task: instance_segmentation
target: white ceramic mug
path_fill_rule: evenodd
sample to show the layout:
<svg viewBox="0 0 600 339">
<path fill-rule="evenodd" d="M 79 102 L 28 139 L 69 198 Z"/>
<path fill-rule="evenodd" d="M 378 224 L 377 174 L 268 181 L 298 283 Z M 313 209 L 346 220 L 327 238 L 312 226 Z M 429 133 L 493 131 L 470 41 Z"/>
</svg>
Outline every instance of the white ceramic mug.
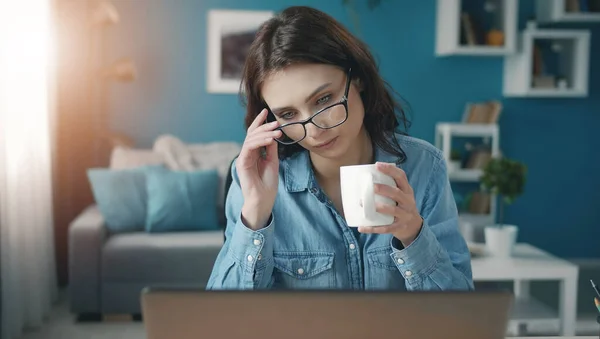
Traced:
<svg viewBox="0 0 600 339">
<path fill-rule="evenodd" d="M 389 176 L 380 172 L 374 164 L 366 165 L 344 166 L 340 167 L 340 180 L 343 210 L 347 224 L 351 227 L 368 226 L 380 226 L 392 224 L 394 220 L 393 216 L 381 213 L 376 211 L 376 203 L 380 203 L 389 204 L 395 206 L 396 202 L 389 198 L 374 193 L 374 184 L 385 184 L 391 186 L 396 187 L 395 180 Z"/>
</svg>

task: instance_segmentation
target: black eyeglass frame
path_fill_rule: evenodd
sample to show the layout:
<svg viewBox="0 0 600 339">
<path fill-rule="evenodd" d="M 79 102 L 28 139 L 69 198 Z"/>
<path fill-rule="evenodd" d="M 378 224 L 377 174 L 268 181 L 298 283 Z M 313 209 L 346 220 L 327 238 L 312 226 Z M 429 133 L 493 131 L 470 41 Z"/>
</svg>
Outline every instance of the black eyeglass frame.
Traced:
<svg viewBox="0 0 600 339">
<path fill-rule="evenodd" d="M 307 135 L 306 125 L 310 122 L 317 127 L 321 129 L 331 129 L 341 125 L 348 119 L 349 112 L 348 111 L 348 97 L 351 80 L 351 68 L 349 68 L 347 72 L 347 77 L 344 95 L 340 101 L 324 108 L 320 110 L 314 114 L 310 117 L 302 121 L 294 122 L 282 125 L 273 130 L 280 130 L 285 136 L 285 132 L 283 132 L 283 128 L 293 125 L 302 125 L 304 131 L 304 135 L 301 139 L 288 143 L 280 140 L 274 139 L 279 143 L 286 145 L 292 145 L 297 143 L 305 139 Z M 314 118 L 323 112 L 333 108 L 333 107 L 340 105 L 343 105 L 346 113 L 345 118 L 340 122 L 333 126 L 327 127 L 322 127 L 317 124 L 313 121 Z"/>
</svg>

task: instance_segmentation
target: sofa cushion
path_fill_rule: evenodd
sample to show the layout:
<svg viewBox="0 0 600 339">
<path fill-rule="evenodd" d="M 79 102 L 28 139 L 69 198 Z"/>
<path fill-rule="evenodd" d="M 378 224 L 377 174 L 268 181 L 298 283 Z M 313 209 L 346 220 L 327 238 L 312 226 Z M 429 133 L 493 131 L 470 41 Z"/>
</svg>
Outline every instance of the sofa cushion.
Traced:
<svg viewBox="0 0 600 339">
<path fill-rule="evenodd" d="M 146 166 L 133 169 L 113 170 L 105 168 L 94 168 L 88 169 L 87 173 L 91 186 L 94 198 L 103 217 L 106 223 L 107 229 L 112 232 L 126 232 L 143 230 L 145 224 L 147 199 L 146 177 L 147 173 L 161 168 L 161 166 Z"/>
<path fill-rule="evenodd" d="M 166 169 L 162 171 L 152 171 L 147 173 L 148 204 L 145 230 L 149 232 L 190 231 L 201 230 L 214 230 L 219 229 L 216 200 L 219 181 L 217 170 L 202 170 L 190 172 L 182 171 L 173 171 Z"/>
<path fill-rule="evenodd" d="M 102 282 L 141 282 L 150 284 L 189 283 L 202 284 L 206 282 L 214 264 L 216 258 L 223 244 L 223 231 L 207 231 L 205 232 L 187 232 L 152 234 L 142 232 L 118 234 L 109 237 L 104 246 L 102 256 Z"/>
</svg>

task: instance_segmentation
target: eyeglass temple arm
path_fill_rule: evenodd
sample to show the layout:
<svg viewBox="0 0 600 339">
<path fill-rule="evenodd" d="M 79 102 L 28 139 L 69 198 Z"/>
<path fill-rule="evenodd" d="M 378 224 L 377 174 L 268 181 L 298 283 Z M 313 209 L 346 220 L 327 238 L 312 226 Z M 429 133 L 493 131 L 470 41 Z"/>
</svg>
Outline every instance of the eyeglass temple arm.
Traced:
<svg viewBox="0 0 600 339">
<path fill-rule="evenodd" d="M 345 98 L 346 100 L 349 98 L 347 98 L 351 81 L 352 68 L 349 68 L 347 74 L 348 79 L 347 79 L 345 91 Z"/>
</svg>

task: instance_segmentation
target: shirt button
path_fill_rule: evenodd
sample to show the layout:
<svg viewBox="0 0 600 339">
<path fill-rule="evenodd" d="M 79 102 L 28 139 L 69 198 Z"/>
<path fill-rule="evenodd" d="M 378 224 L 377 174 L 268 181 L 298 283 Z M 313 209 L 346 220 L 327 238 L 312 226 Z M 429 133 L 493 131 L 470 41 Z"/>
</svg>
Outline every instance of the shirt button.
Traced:
<svg viewBox="0 0 600 339">
<path fill-rule="evenodd" d="M 262 254 L 261 256 L 260 252 L 257 258 L 258 261 L 259 259 L 259 262 L 262 258 Z"/>
<path fill-rule="evenodd" d="M 412 271 L 409 270 L 405 272 L 405 275 L 408 276 L 412 276 Z"/>
<path fill-rule="evenodd" d="M 398 264 L 404 264 L 405 262 L 402 258 L 398 258 L 397 260 Z"/>
<path fill-rule="evenodd" d="M 300 275 L 304 274 L 304 270 L 301 268 L 300 267 L 297 271 L 299 275 L 300 273 Z"/>
<path fill-rule="evenodd" d="M 353 244 L 350 244 L 349 247 L 352 251 L 353 250 L 357 247 Z"/>
<path fill-rule="evenodd" d="M 262 242 L 258 239 L 256 239 L 253 241 L 254 245 L 259 246 L 261 243 Z"/>
<path fill-rule="evenodd" d="M 251 262 L 253 261 L 253 257 L 250 255 L 248 255 L 247 259 L 250 263 Z"/>
</svg>

